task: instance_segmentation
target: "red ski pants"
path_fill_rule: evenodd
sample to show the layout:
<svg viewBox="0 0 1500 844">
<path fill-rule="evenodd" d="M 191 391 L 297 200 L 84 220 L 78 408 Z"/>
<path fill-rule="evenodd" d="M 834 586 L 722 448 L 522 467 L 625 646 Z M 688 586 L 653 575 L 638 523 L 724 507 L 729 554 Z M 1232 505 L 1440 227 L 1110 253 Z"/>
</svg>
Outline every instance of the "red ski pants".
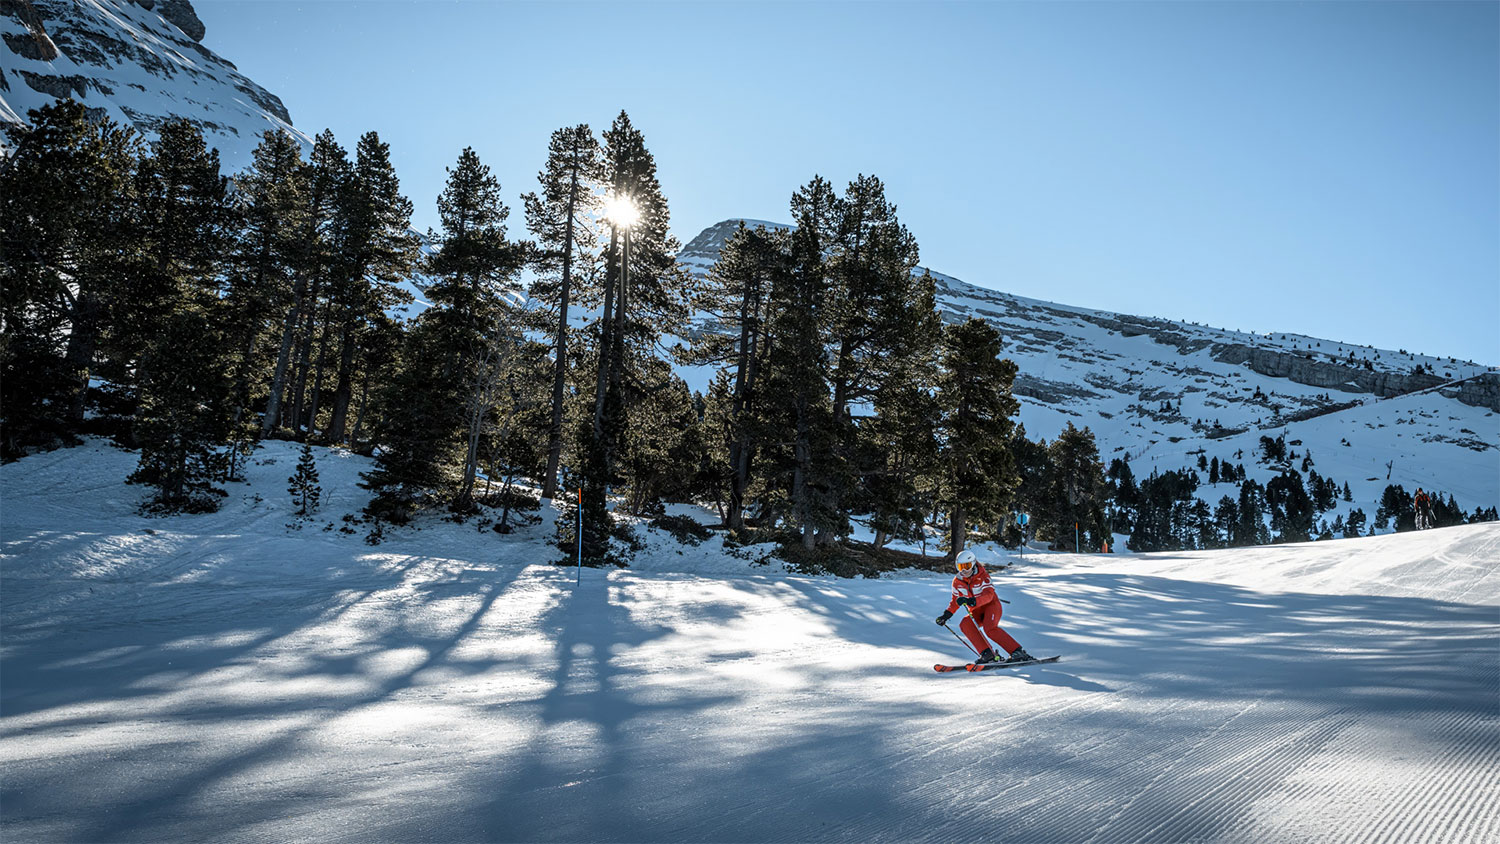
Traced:
<svg viewBox="0 0 1500 844">
<path fill-rule="evenodd" d="M 997 601 L 993 601 L 971 614 L 966 612 L 960 624 L 960 628 L 974 646 L 976 651 L 981 653 L 991 645 L 985 638 L 985 634 L 1008 655 L 1020 647 L 1018 642 L 999 626 L 999 620 L 1002 614 L 1002 605 Z M 984 635 L 978 630 L 982 626 Z M 974 624 L 977 617 L 979 625 Z"/>
</svg>

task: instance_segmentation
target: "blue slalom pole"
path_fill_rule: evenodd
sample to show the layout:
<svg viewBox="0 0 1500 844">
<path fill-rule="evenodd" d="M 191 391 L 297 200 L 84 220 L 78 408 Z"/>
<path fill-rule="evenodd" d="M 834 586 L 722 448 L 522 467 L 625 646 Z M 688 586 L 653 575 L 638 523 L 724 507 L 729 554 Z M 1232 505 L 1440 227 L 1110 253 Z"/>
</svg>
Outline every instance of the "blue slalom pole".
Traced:
<svg viewBox="0 0 1500 844">
<path fill-rule="evenodd" d="M 575 581 L 575 586 L 581 585 L 581 573 L 583 538 L 582 501 L 582 490 L 580 486 L 578 493 L 578 525 L 577 529 L 578 537 L 578 556 L 577 575 Z"/>
</svg>

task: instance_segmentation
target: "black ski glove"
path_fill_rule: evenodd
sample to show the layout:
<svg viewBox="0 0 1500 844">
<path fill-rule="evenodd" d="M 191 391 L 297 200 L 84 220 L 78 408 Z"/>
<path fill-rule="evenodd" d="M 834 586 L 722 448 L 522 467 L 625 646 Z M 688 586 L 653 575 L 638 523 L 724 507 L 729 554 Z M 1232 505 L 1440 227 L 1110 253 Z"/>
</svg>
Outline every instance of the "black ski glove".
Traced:
<svg viewBox="0 0 1500 844">
<path fill-rule="evenodd" d="M 972 607 L 976 605 L 976 600 L 972 597 L 964 596 L 957 598 L 957 603 L 962 606 Z"/>
<path fill-rule="evenodd" d="M 936 620 L 937 625 L 946 626 L 948 621 L 952 616 L 952 612 L 944 611 Z"/>
</svg>

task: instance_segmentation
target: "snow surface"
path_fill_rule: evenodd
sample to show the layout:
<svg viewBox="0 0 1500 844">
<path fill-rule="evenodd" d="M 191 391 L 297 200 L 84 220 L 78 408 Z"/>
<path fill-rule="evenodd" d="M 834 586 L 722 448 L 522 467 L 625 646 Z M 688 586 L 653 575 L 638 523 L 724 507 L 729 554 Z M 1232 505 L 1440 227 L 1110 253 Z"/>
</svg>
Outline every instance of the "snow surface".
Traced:
<svg viewBox="0 0 1500 844">
<path fill-rule="evenodd" d="M 291 444 L 268 443 L 217 514 L 154 519 L 134 513 L 143 491 L 121 483 L 136 455 L 93 442 L 0 467 L 0 834 L 7 841 L 748 841 L 1007 840 L 1033 842 L 1239 841 L 1488 842 L 1500 837 L 1500 524 L 1246 550 L 1110 556 L 1031 553 L 997 576 L 1009 629 L 1036 655 L 1063 654 L 1058 665 L 974 674 L 935 674 L 933 663 L 961 661 L 966 652 L 932 620 L 946 602 L 947 576 L 917 570 L 877 579 L 808 578 L 724 554 L 717 538 L 691 548 L 653 531 L 632 569 L 582 571 L 552 566 L 551 518 L 512 536 L 436 520 L 372 546 L 336 528 L 364 502 L 354 482 L 366 459 L 317 449 L 325 508 L 297 530 L 284 485 L 297 457 Z M 986 547 L 992 566 L 1010 557 Z"/>
</svg>

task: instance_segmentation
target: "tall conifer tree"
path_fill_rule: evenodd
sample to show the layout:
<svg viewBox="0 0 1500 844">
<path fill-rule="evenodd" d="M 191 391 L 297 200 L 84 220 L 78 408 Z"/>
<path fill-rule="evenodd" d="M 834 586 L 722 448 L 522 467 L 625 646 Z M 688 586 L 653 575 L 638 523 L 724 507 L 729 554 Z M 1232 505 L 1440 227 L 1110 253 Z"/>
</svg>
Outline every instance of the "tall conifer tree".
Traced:
<svg viewBox="0 0 1500 844">
<path fill-rule="evenodd" d="M 791 239 L 787 231 L 745 227 L 744 223 L 723 247 L 699 301 L 699 309 L 712 314 L 720 330 L 701 334 L 687 358 L 692 364 L 715 365 L 728 374 L 725 415 L 729 469 L 725 523 L 732 532 L 744 528 L 744 513 L 758 439 L 755 422 L 770 346 L 769 336 L 773 289 L 786 286 L 791 269 Z"/>
<path fill-rule="evenodd" d="M 514 275 L 520 264 L 520 250 L 506 240 L 504 224 L 509 211 L 500 199 L 498 182 L 472 149 L 463 150 L 437 203 L 443 231 L 432 236 L 438 247 L 426 266 L 436 281 L 426 290 L 431 306 L 419 316 L 408 340 L 404 362 L 387 398 L 387 419 L 379 437 L 383 447 L 375 469 L 366 476 L 366 486 L 376 491 L 372 512 L 393 521 L 404 521 L 427 494 L 451 484 L 450 501 L 459 509 L 470 507 L 477 470 L 479 443 L 503 382 L 504 368 L 516 364 L 511 350 L 521 340 L 505 295 L 514 292 Z"/>
<path fill-rule="evenodd" d="M 29 112 L 29 125 L 7 128 L 13 150 L 0 164 L 0 317 L 0 414 L 3 418 L 5 455 L 16 456 L 27 446 L 48 444 L 60 432 L 76 431 L 83 424 L 87 389 L 112 307 L 119 302 L 138 253 L 133 177 L 140 145 L 133 132 L 106 119 L 94 119 L 81 104 L 66 100 Z"/>
<path fill-rule="evenodd" d="M 539 246 L 536 264 L 538 275 L 531 289 L 532 298 L 545 303 L 555 316 L 553 335 L 554 370 L 551 394 L 546 467 L 542 479 L 542 498 L 556 497 L 557 474 L 562 451 L 566 375 L 569 367 L 569 310 L 575 294 L 575 277 L 580 269 L 591 270 L 598 239 L 595 218 L 599 203 L 597 189 L 605 174 L 599 143 L 586 124 L 556 130 L 550 139 L 548 161 L 538 176 L 542 192 L 526 194 L 523 199 L 527 223 Z"/>
<path fill-rule="evenodd" d="M 363 338 L 389 308 L 412 301 L 410 295 L 398 285 L 411 276 L 418 258 L 418 241 L 409 228 L 413 205 L 400 191 L 399 181 L 389 159 L 389 148 L 375 132 L 368 132 L 357 142 L 355 167 L 343 190 L 340 203 L 342 221 L 335 301 L 338 323 L 339 360 L 327 437 L 330 442 L 344 442 L 353 390 Z"/>
<path fill-rule="evenodd" d="M 287 367 L 290 361 L 295 326 L 306 291 L 306 250 L 303 238 L 308 226 L 308 170 L 296 141 L 287 132 L 273 131 L 265 133 L 253 154 L 251 166 L 235 178 L 242 223 L 234 249 L 234 271 L 231 276 L 228 299 L 240 331 L 236 344 L 236 388 L 237 414 L 243 415 L 260 388 L 266 389 L 266 413 L 259 426 L 260 437 L 266 436 L 279 414 Z M 271 372 L 268 384 L 256 385 L 258 373 Z"/>
<path fill-rule="evenodd" d="M 944 476 L 940 502 L 946 509 L 950 520 L 949 553 L 956 554 L 966 546 L 969 525 L 994 523 L 1004 511 L 1005 500 L 1017 482 L 1013 460 L 1007 448 L 1013 425 L 1011 418 L 1020 408 L 1010 391 L 1017 368 L 1011 360 L 1001 358 L 1001 338 L 997 331 L 986 323 L 973 318 L 945 330 L 944 371 L 939 384 L 938 399 L 943 411 L 941 468 Z"/>
<path fill-rule="evenodd" d="M 234 221 L 225 178 L 220 175 L 217 150 L 208 150 L 198 129 L 182 120 L 166 123 L 141 166 L 138 180 L 146 250 L 130 318 L 120 323 L 128 330 L 149 332 L 136 360 L 138 406 L 133 430 L 142 455 L 131 480 L 157 487 L 156 506 L 169 509 L 213 509 L 220 458 L 216 450 L 227 434 L 230 414 L 231 384 L 226 326 L 227 309 L 221 294 L 226 255 Z"/>
</svg>

